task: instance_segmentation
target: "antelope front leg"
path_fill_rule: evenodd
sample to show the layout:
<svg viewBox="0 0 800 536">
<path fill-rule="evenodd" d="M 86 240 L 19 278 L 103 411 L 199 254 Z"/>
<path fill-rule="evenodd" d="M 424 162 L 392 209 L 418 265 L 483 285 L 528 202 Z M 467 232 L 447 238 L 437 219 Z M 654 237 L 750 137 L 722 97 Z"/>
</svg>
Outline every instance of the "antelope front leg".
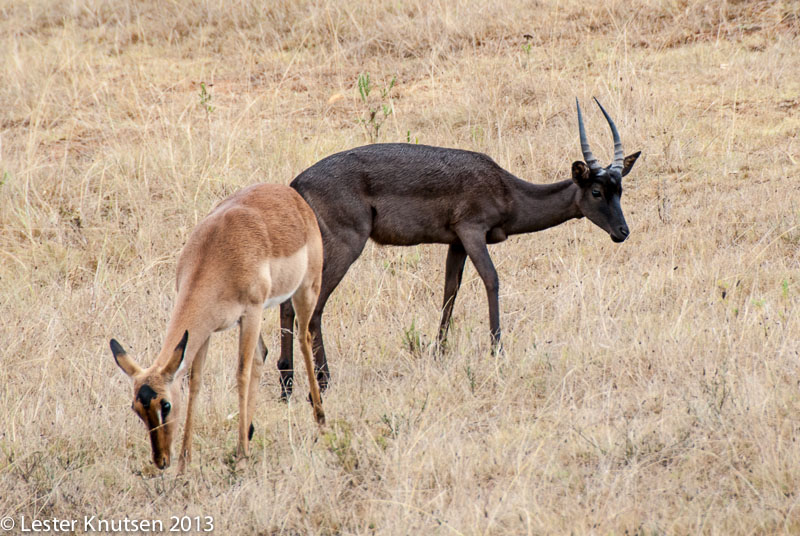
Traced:
<svg viewBox="0 0 800 536">
<path fill-rule="evenodd" d="M 181 450 L 179 458 L 178 474 L 182 474 L 191 461 L 191 448 L 193 429 L 193 419 L 194 405 L 197 394 L 202 385 L 202 372 L 210 341 L 209 336 L 198 351 L 191 366 L 189 381 L 189 393 L 187 405 L 186 419 Z"/>
<path fill-rule="evenodd" d="M 499 318 L 499 281 L 497 273 L 489 254 L 485 238 L 485 233 L 479 229 L 470 228 L 456 230 L 466 252 L 483 281 L 486 289 L 489 309 L 489 315 L 492 344 L 492 354 L 502 353 L 502 345 L 500 341 L 501 333 Z"/>
<path fill-rule="evenodd" d="M 261 308 L 252 308 L 245 312 L 240 321 L 239 364 L 237 371 L 237 381 L 239 405 L 239 442 L 237 450 L 237 457 L 249 457 L 249 426 L 251 422 L 248 399 L 250 392 L 250 385 L 252 378 L 253 360 L 258 341 L 261 319 Z"/>
</svg>

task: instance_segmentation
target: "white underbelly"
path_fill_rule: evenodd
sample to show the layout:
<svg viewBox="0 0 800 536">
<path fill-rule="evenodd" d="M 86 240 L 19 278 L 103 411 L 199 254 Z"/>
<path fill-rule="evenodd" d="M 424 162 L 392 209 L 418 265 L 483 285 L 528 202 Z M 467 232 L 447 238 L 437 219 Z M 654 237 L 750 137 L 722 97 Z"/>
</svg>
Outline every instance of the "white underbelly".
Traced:
<svg viewBox="0 0 800 536">
<path fill-rule="evenodd" d="M 292 297 L 297 288 L 295 288 L 292 292 L 281 295 L 268 298 L 264 303 L 263 307 L 265 309 L 273 307 L 279 305 L 287 300 Z"/>
<path fill-rule="evenodd" d="M 265 309 L 279 305 L 292 297 L 299 287 L 306 275 L 308 263 L 307 247 L 303 246 L 300 250 L 288 257 L 273 259 L 264 262 L 260 269 L 261 276 L 268 284 L 270 291 L 263 305 Z"/>
</svg>

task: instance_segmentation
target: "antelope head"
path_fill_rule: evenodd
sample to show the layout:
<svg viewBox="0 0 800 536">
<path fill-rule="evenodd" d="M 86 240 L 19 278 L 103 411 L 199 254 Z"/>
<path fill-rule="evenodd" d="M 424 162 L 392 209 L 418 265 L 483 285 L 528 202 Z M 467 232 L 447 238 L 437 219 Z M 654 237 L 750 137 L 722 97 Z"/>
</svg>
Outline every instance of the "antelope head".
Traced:
<svg viewBox="0 0 800 536">
<path fill-rule="evenodd" d="M 594 99 L 607 120 L 611 129 L 614 143 L 614 155 L 612 163 L 606 167 L 601 166 L 591 152 L 584 126 L 580 107 L 576 98 L 577 112 L 581 145 L 584 161 L 577 161 L 572 164 L 572 180 L 581 188 L 577 203 L 582 214 L 599 227 L 609 233 L 614 242 L 623 242 L 630 234 L 620 204 L 622 192 L 622 178 L 628 174 L 639 156 L 640 151 L 624 157 L 619 134 L 613 121 L 596 98 Z"/>
<path fill-rule="evenodd" d="M 116 364 L 133 380 L 134 396 L 131 408 L 146 425 L 152 448 L 153 461 L 159 469 L 164 469 L 170 465 L 171 445 L 177 419 L 177 404 L 179 400 L 179 385 L 174 380 L 183 363 L 188 336 L 188 330 L 174 350 L 166 365 L 159 365 L 157 361 L 149 369 L 142 369 L 127 353 L 115 339 L 111 339 L 110 345 Z"/>
</svg>

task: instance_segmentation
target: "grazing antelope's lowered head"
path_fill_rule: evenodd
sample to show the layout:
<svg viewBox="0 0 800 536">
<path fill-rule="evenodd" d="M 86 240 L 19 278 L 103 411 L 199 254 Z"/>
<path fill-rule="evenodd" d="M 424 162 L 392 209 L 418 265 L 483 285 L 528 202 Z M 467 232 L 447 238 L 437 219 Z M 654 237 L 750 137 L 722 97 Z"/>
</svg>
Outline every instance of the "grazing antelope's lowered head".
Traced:
<svg viewBox="0 0 800 536">
<path fill-rule="evenodd" d="M 134 381 L 134 397 L 131 407 L 147 426 L 152 448 L 153 460 L 158 469 L 164 469 L 170 465 L 172 439 L 177 420 L 177 408 L 179 400 L 179 385 L 174 380 L 182 367 L 188 338 L 188 330 L 176 347 L 166 365 L 155 364 L 147 369 L 143 369 L 132 359 L 115 339 L 111 339 L 110 345 L 116 364 Z"/>
<path fill-rule="evenodd" d="M 619 134 L 613 121 L 596 98 L 594 99 L 607 120 L 611 129 L 614 143 L 614 155 L 612 163 L 606 167 L 601 166 L 591 152 L 584 127 L 580 106 L 576 100 L 580 139 L 584 161 L 577 161 L 572 164 L 572 180 L 581 188 L 577 203 L 582 215 L 610 234 L 614 242 L 623 242 L 630 234 L 620 204 L 622 192 L 622 178 L 628 174 L 639 156 L 640 151 L 624 157 Z"/>
</svg>

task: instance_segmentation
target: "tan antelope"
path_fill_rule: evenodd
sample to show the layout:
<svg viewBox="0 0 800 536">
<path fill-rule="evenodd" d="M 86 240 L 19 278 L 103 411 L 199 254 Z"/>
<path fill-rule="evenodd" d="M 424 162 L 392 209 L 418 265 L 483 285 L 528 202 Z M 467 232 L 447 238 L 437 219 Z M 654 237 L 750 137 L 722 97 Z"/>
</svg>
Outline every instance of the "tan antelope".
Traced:
<svg viewBox="0 0 800 536">
<path fill-rule="evenodd" d="M 258 184 L 241 190 L 220 203 L 195 227 L 181 253 L 177 265 L 177 296 L 162 348 L 152 365 L 144 370 L 130 357 L 116 340 L 111 339 L 110 344 L 115 361 L 134 382 L 133 410 L 147 425 L 155 465 L 162 470 L 169 466 L 179 395 L 179 379 L 184 371 L 189 371 L 189 393 L 179 471 L 183 472 L 191 460 L 192 422 L 194 405 L 202 380 L 202 371 L 212 333 L 240 325 L 237 377 L 239 412 L 239 438 L 237 455 L 247 457 L 254 428 L 252 421 L 260 372 L 268 351 L 260 334 L 262 309 L 278 305 L 290 298 L 298 317 L 299 339 L 307 370 L 315 419 L 322 426 L 325 420 L 318 385 L 312 368 L 311 339 L 307 328 L 320 291 L 323 256 L 321 236 L 315 215 L 300 195 L 285 185 Z M 259 358 L 253 359 L 257 349 Z"/>
</svg>

